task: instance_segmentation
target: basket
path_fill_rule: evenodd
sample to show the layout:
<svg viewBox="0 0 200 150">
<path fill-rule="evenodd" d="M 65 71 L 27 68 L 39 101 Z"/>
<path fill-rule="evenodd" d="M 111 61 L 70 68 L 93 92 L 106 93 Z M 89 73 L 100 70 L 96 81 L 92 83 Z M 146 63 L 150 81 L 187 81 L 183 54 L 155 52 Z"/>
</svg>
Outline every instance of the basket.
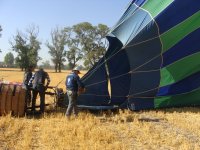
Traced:
<svg viewBox="0 0 200 150">
<path fill-rule="evenodd" d="M 1 117 L 3 115 L 11 114 L 15 116 L 24 116 L 25 112 L 25 101 L 26 93 L 25 89 L 22 88 L 22 84 L 16 83 L 0 83 L 0 113 Z"/>
</svg>

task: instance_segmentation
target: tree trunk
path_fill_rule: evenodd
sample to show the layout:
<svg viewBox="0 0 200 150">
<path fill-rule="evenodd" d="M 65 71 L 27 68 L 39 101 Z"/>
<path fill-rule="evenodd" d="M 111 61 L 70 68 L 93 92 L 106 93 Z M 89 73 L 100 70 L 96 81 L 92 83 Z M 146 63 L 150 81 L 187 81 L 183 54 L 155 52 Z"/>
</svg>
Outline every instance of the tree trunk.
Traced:
<svg viewBox="0 0 200 150">
<path fill-rule="evenodd" d="M 71 69 L 73 69 L 76 65 L 76 63 L 74 62 Z"/>
<path fill-rule="evenodd" d="M 58 66 L 59 72 L 61 72 L 61 64 L 60 62 Z"/>
<path fill-rule="evenodd" d="M 76 60 L 74 56 L 74 59 L 72 69 L 76 66 Z"/>
<path fill-rule="evenodd" d="M 55 67 L 55 71 L 57 74 L 58 65 L 56 62 Z"/>
</svg>

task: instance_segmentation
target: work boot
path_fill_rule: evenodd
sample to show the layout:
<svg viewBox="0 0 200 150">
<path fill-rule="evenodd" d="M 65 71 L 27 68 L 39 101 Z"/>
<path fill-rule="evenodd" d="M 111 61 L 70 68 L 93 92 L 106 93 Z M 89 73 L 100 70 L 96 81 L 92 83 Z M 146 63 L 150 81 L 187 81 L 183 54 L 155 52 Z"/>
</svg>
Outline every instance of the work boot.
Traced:
<svg viewBox="0 0 200 150">
<path fill-rule="evenodd" d="M 66 118 L 69 122 L 70 120 L 70 115 L 66 115 Z"/>
</svg>

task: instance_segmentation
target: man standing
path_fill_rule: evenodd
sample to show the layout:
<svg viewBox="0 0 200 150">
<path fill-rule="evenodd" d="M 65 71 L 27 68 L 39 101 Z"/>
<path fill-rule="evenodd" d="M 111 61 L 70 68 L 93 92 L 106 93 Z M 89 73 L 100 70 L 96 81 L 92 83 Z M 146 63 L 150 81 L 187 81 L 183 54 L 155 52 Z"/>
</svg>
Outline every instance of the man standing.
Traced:
<svg viewBox="0 0 200 150">
<path fill-rule="evenodd" d="M 29 85 L 28 87 L 29 80 L 30 80 L 32 76 L 32 72 L 34 71 L 34 67 L 33 66 L 29 66 L 26 70 L 24 76 L 23 84 L 23 88 L 27 91 L 26 92 L 25 104 L 26 102 L 25 106 L 30 105 L 31 101 L 31 96 L 32 98 L 31 94 L 31 90 Z"/>
<path fill-rule="evenodd" d="M 39 68 L 39 70 L 33 75 L 28 84 L 29 85 L 31 85 L 33 81 L 33 90 L 32 107 L 32 111 L 35 112 L 35 107 L 36 99 L 39 92 L 40 98 L 40 112 L 43 113 L 44 113 L 45 105 L 45 92 L 50 82 L 50 79 L 48 73 L 43 70 L 43 68 Z M 45 84 L 45 80 L 47 80 L 46 86 Z"/>
<path fill-rule="evenodd" d="M 76 103 L 78 94 L 78 89 L 81 88 L 83 89 L 84 88 L 84 84 L 80 81 L 80 77 L 77 75 L 80 74 L 80 70 L 79 67 L 75 67 L 72 71 L 72 73 L 71 73 L 67 76 L 66 80 L 65 84 L 66 83 L 67 94 L 69 101 L 68 107 L 66 112 L 66 116 L 69 118 L 72 112 L 73 109 L 73 111 L 75 116 L 79 115 L 78 114 L 77 107 Z"/>
</svg>

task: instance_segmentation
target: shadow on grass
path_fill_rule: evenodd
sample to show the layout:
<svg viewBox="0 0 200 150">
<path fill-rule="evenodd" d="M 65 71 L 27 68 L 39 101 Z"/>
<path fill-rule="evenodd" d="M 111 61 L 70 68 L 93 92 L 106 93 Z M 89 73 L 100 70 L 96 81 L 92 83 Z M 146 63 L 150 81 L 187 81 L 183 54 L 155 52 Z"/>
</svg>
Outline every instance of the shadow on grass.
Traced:
<svg viewBox="0 0 200 150">
<path fill-rule="evenodd" d="M 179 107 L 165 108 L 154 109 L 148 110 L 143 110 L 143 112 L 155 111 L 156 112 L 171 113 L 189 113 L 187 112 L 192 113 L 200 113 L 200 106 L 192 106 L 190 107 Z"/>
<path fill-rule="evenodd" d="M 151 114 L 152 112 L 168 114 L 169 113 L 200 113 L 200 106 L 196 107 L 180 107 L 172 108 L 154 109 L 149 110 L 131 111 L 126 109 L 120 110 L 122 109 L 106 110 L 93 110 L 83 109 L 79 109 L 79 113 L 80 112 L 93 115 L 97 117 L 111 117 L 114 115 L 120 115 L 124 112 L 129 112 L 129 116 L 130 115 L 133 113 L 140 114 L 145 113 L 149 113 Z M 58 108 L 49 109 L 45 110 L 45 113 L 43 114 L 38 111 L 34 112 L 34 113 L 30 111 L 27 111 L 26 116 L 29 119 L 41 119 L 45 116 L 49 117 L 47 116 L 56 115 L 60 114 L 64 116 L 67 108 L 62 108 L 58 107 Z M 157 118 L 140 118 L 139 121 L 150 122 L 158 122 L 161 120 Z"/>
<path fill-rule="evenodd" d="M 38 110 L 37 110 L 34 112 L 30 111 L 32 110 L 27 110 L 25 116 L 28 119 L 40 119 L 44 118 L 45 115 L 46 117 L 54 115 L 55 116 L 60 114 L 64 116 L 65 116 L 65 115 L 67 108 L 68 107 L 56 107 L 58 108 L 54 108 L 46 109 L 44 113 L 42 113 Z M 107 117 L 111 116 L 115 114 L 115 115 L 119 114 L 119 110 L 118 109 L 112 110 L 96 110 L 80 109 L 81 108 L 78 109 L 79 113 L 81 113 L 90 114 L 95 116 L 98 117 L 107 116 Z"/>
</svg>

